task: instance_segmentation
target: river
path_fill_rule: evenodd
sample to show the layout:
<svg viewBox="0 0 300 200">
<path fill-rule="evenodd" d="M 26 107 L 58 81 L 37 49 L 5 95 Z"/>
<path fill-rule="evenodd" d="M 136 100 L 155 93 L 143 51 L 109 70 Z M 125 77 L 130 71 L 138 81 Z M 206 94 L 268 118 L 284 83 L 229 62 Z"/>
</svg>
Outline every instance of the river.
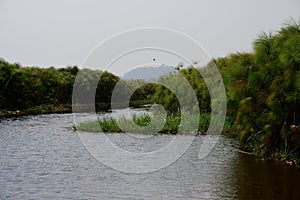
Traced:
<svg viewBox="0 0 300 200">
<path fill-rule="evenodd" d="M 166 167 L 154 172 L 137 174 L 118 171 L 103 164 L 94 158 L 87 150 L 81 141 L 79 135 L 70 128 L 73 124 L 73 114 L 52 114 L 50 115 L 40 115 L 6 119 L 0 120 L 0 199 L 245 199 L 300 199 L 300 169 L 274 162 L 257 160 L 251 156 L 243 154 L 238 151 L 238 141 L 224 136 L 219 136 L 218 142 L 209 155 L 202 159 L 198 159 L 199 145 L 205 136 L 197 136 L 190 147 L 177 161 Z M 115 139 L 122 143 L 123 134 L 114 134 Z M 129 143 L 128 149 L 134 149 L 136 145 Z M 162 140 L 173 136 L 167 135 L 161 135 Z"/>
</svg>

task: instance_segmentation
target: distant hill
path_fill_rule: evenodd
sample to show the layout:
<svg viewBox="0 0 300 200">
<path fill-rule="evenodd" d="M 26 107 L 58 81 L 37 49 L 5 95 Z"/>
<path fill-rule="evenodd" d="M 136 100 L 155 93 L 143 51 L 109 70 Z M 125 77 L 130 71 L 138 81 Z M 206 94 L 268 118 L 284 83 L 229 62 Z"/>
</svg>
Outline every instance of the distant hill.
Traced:
<svg viewBox="0 0 300 200">
<path fill-rule="evenodd" d="M 175 71 L 175 70 L 172 66 L 164 65 L 164 64 L 158 67 L 142 67 L 136 68 L 124 74 L 121 78 L 125 80 L 132 80 L 141 79 L 147 81 L 153 82 L 157 82 L 159 76 L 166 75 Z"/>
</svg>

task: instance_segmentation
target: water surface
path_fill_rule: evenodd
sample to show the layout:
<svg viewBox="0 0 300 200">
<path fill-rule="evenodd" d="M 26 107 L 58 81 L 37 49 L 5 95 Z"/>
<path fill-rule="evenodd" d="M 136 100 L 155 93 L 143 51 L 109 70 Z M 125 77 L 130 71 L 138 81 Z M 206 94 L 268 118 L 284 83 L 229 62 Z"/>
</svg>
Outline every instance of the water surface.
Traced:
<svg viewBox="0 0 300 200">
<path fill-rule="evenodd" d="M 0 199 L 7 199 L 246 199 L 300 199 L 300 171 L 293 167 L 282 165 L 278 163 L 262 161 L 257 160 L 250 156 L 238 153 L 238 141 L 220 135 L 219 141 L 211 153 L 201 161 L 198 157 L 199 149 L 204 136 L 197 137 L 187 152 L 171 165 L 158 171 L 145 174 L 133 174 L 117 171 L 106 166 L 95 159 L 89 153 L 81 142 L 78 134 L 70 129 L 73 123 L 73 114 L 54 114 L 31 116 L 0 120 Z M 136 140 L 126 143 L 122 143 L 124 134 L 115 134 L 110 138 L 123 148 L 130 151 L 143 151 L 142 144 Z M 170 135 L 157 136 L 163 141 L 169 140 Z M 164 142 L 149 144 L 160 148 Z"/>
</svg>

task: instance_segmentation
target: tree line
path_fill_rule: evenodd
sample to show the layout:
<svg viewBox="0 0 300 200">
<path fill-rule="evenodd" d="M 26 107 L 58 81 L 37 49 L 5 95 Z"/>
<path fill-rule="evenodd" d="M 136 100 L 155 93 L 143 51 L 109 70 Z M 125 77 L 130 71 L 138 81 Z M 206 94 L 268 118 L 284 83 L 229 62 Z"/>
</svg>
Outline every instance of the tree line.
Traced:
<svg viewBox="0 0 300 200">
<path fill-rule="evenodd" d="M 57 69 L 53 67 L 48 68 L 28 67 L 24 67 L 17 63 L 11 64 L 0 58 L 0 109 L 13 110 L 22 110 L 44 105 L 72 105 L 72 93 L 75 80 L 80 68 L 76 66 L 69 66 L 65 68 L 61 68 Z M 79 87 L 80 87 L 79 96 L 85 97 L 90 92 L 93 87 L 91 84 L 97 82 L 95 100 L 97 111 L 109 109 L 113 89 L 118 82 L 121 81 L 122 89 L 120 95 L 128 93 L 130 90 L 138 85 L 145 85 L 140 88 L 133 94 L 131 104 L 136 106 L 150 102 L 149 100 L 151 95 L 154 91 L 154 84 L 146 84 L 141 80 L 124 81 L 119 79 L 121 78 L 109 72 L 97 70 L 82 69 L 80 75 L 81 80 Z"/>
</svg>

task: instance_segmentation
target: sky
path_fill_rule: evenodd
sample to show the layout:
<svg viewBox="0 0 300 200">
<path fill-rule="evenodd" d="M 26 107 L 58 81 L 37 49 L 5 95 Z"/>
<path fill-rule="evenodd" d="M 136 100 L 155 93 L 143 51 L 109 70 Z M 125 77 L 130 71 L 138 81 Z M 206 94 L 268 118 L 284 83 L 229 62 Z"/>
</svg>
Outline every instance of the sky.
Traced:
<svg viewBox="0 0 300 200">
<path fill-rule="evenodd" d="M 219 57 L 238 52 L 247 52 L 251 51 L 253 41 L 262 31 L 269 32 L 274 32 L 280 28 L 285 21 L 291 18 L 300 19 L 300 0 L 193 0 L 178 1 L 170 0 L 110 0 L 104 1 L 80 0 L 0 0 L 0 57 L 12 63 L 17 62 L 25 66 L 34 66 L 47 67 L 51 66 L 62 67 L 68 65 L 81 65 L 90 52 L 100 43 L 110 37 L 123 31 L 141 27 L 158 27 L 176 30 L 190 36 L 203 46 L 212 57 Z"/>
</svg>

